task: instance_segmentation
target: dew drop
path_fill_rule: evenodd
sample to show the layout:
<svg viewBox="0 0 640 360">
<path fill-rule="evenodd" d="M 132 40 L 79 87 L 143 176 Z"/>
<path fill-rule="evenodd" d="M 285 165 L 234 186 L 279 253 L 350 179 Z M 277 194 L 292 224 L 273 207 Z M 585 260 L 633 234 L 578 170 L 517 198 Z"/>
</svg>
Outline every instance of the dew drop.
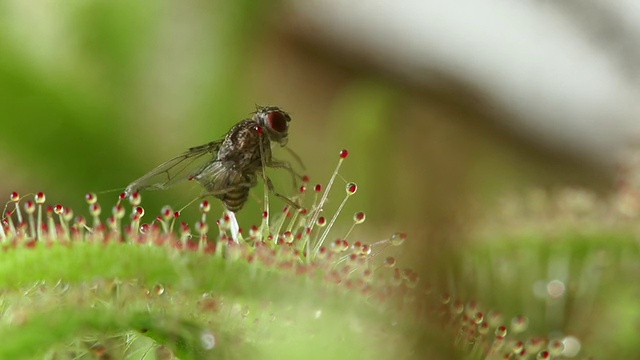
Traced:
<svg viewBox="0 0 640 360">
<path fill-rule="evenodd" d="M 89 211 L 92 216 L 99 216 L 101 213 L 101 208 L 99 204 L 97 203 L 93 203 L 95 204 L 91 204 L 89 208 Z"/>
<path fill-rule="evenodd" d="M 331 243 L 331 249 L 335 252 L 342 252 L 346 251 L 349 247 L 349 245 L 347 241 L 345 240 L 337 239 Z"/>
<path fill-rule="evenodd" d="M 158 284 L 154 286 L 154 293 L 159 296 L 160 295 L 164 294 L 165 290 L 164 286 L 160 284 Z"/>
<path fill-rule="evenodd" d="M 406 233 L 402 233 L 398 232 L 391 235 L 390 241 L 393 246 L 399 246 L 403 244 L 405 242 L 406 238 Z"/>
<path fill-rule="evenodd" d="M 520 316 L 514 317 L 511 322 L 511 326 L 514 333 L 520 333 L 526 330 L 528 326 L 528 318 L 525 316 Z"/>
<path fill-rule="evenodd" d="M 348 196 L 355 194 L 357 190 L 357 184 L 351 182 L 347 184 L 345 189 Z"/>
<path fill-rule="evenodd" d="M 62 215 L 64 210 L 63 206 L 59 204 L 58 204 L 53 207 L 53 212 L 58 215 Z"/>
<path fill-rule="evenodd" d="M 460 300 L 456 300 L 453 304 L 451 308 L 452 313 L 458 315 L 463 313 L 464 311 L 464 305 Z"/>
<path fill-rule="evenodd" d="M 482 335 L 486 335 L 489 332 L 490 326 L 488 323 L 489 322 L 484 322 L 478 326 L 478 333 Z"/>
<path fill-rule="evenodd" d="M 46 201 L 46 197 L 44 193 L 42 192 L 38 192 L 35 196 L 35 202 L 38 204 L 42 204 Z"/>
<path fill-rule="evenodd" d="M 10 201 L 17 202 L 20 200 L 20 195 L 16 192 L 12 192 L 10 195 Z"/>
<path fill-rule="evenodd" d="M 169 220 L 173 218 L 173 213 L 174 213 L 171 207 L 167 205 L 165 205 L 161 210 L 161 214 L 164 220 Z"/>
<path fill-rule="evenodd" d="M 73 211 L 70 209 L 72 208 L 64 208 L 63 213 L 63 219 L 66 221 L 70 221 L 73 217 Z"/>
<path fill-rule="evenodd" d="M 564 344 L 561 340 L 556 339 L 549 342 L 548 348 L 550 355 L 554 356 L 558 356 L 562 354 L 564 350 Z"/>
<path fill-rule="evenodd" d="M 139 215 L 139 217 L 140 217 L 144 216 L 145 212 L 144 208 L 140 206 L 137 206 L 135 209 L 135 213 Z"/>
<path fill-rule="evenodd" d="M 524 344 L 523 342 L 518 340 L 519 341 L 514 341 L 511 345 L 512 352 L 515 354 L 520 354 L 523 350 L 524 352 Z"/>
<path fill-rule="evenodd" d="M 326 225 L 326 221 L 325 217 L 322 217 L 322 216 L 317 219 L 317 225 L 321 227 L 322 227 Z"/>
<path fill-rule="evenodd" d="M 322 246 L 318 249 L 317 257 L 318 255 L 318 258 L 323 259 L 327 257 L 328 252 L 326 247 Z"/>
<path fill-rule="evenodd" d="M 487 320 L 488 324 L 492 327 L 496 327 L 503 323 L 503 318 L 502 314 L 498 311 L 492 310 L 487 315 Z"/>
<path fill-rule="evenodd" d="M 79 216 L 75 218 L 75 224 L 79 226 L 80 227 L 84 227 L 85 224 L 86 226 L 86 221 L 84 217 L 83 216 Z"/>
<path fill-rule="evenodd" d="M 24 208 L 25 210 L 28 214 L 32 214 L 34 213 L 36 209 L 35 204 L 34 202 L 29 200 L 24 204 Z"/>
<path fill-rule="evenodd" d="M 113 216 L 118 219 L 122 219 L 123 218 L 125 214 L 125 210 L 123 206 L 120 204 L 118 204 L 113 207 L 112 212 Z"/>
<path fill-rule="evenodd" d="M 129 197 L 129 201 L 132 206 L 136 206 L 140 205 L 141 201 L 141 195 L 137 192 L 133 192 Z"/>
<path fill-rule="evenodd" d="M 396 260 L 394 257 L 388 256 L 390 257 L 385 258 L 384 263 L 383 263 L 385 267 L 389 268 L 393 268 L 396 264 Z"/>
<path fill-rule="evenodd" d="M 417 273 L 416 272 L 412 272 L 409 277 L 410 278 L 406 279 L 407 283 L 406 282 L 407 287 L 411 288 L 415 288 L 417 285 L 419 281 L 419 277 Z"/>
<path fill-rule="evenodd" d="M 85 195 L 85 199 L 88 204 L 91 205 L 95 204 L 97 202 L 97 198 L 96 194 L 92 193 L 88 193 Z"/>
<path fill-rule="evenodd" d="M 545 350 L 546 351 L 542 351 L 537 354 L 536 359 L 541 360 L 546 360 L 551 358 L 551 356 L 549 352 Z"/>
<path fill-rule="evenodd" d="M 506 336 L 508 331 L 506 326 L 500 326 L 498 327 L 497 327 L 494 333 L 496 337 L 500 339 L 504 339 Z"/>
<path fill-rule="evenodd" d="M 209 201 L 205 200 L 201 202 L 200 207 L 200 211 L 205 214 L 209 212 L 211 207 Z"/>
<path fill-rule="evenodd" d="M 537 337 L 533 337 L 526 341 L 525 350 L 529 353 L 536 353 L 540 351 L 543 347 L 545 343 L 545 340 L 541 338 Z"/>
<path fill-rule="evenodd" d="M 440 297 L 440 302 L 441 300 L 442 304 L 448 304 L 451 300 L 451 296 L 447 293 L 443 293 Z"/>
<path fill-rule="evenodd" d="M 208 225 L 207 223 L 202 221 L 198 221 L 196 224 L 196 230 L 201 234 L 208 232 Z"/>
<path fill-rule="evenodd" d="M 216 345 L 216 339 L 213 333 L 209 332 L 203 332 L 200 337 L 201 345 L 205 350 L 209 350 L 213 349 Z"/>
<path fill-rule="evenodd" d="M 366 219 L 366 214 L 363 212 L 357 212 L 356 214 L 355 212 L 353 219 L 355 224 L 362 224 Z"/>
<path fill-rule="evenodd" d="M 481 312 L 476 312 L 473 316 L 472 321 L 477 325 L 481 324 L 483 322 L 484 318 L 484 314 Z"/>
</svg>

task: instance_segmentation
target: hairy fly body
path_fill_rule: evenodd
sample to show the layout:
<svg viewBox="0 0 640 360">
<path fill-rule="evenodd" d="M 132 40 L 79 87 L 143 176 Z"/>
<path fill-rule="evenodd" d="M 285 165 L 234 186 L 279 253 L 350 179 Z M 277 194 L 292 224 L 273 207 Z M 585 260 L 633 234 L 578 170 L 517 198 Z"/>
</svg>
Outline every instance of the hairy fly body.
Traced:
<svg viewBox="0 0 640 360">
<path fill-rule="evenodd" d="M 125 193 L 130 194 L 143 190 L 165 189 L 186 181 L 196 181 L 205 188 L 203 197 L 210 195 L 220 199 L 228 211 L 238 212 L 247 201 L 250 189 L 257 185 L 258 177 L 262 177 L 271 193 L 298 209 L 299 206 L 286 197 L 274 191 L 273 185 L 265 173 L 265 167 L 283 168 L 291 173 L 295 187 L 297 174 L 293 171 L 289 163 L 284 161 L 277 161 L 272 158 L 271 146 L 273 142 L 285 147 L 288 139 L 288 128 L 291 118 L 287 113 L 277 107 L 270 106 L 266 107 L 258 107 L 252 118 L 241 121 L 230 129 L 224 138 L 199 146 L 193 147 L 182 154 L 165 162 L 127 186 Z"/>
</svg>

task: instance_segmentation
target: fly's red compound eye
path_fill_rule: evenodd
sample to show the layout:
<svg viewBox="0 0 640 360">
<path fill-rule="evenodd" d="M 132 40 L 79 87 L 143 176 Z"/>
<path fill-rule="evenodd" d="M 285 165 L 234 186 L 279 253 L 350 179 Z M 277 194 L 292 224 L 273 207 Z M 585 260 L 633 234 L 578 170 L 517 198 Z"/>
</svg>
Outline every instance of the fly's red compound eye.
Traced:
<svg viewBox="0 0 640 360">
<path fill-rule="evenodd" d="M 280 111 L 272 111 L 267 116 L 268 123 L 270 128 L 275 131 L 279 133 L 286 133 L 288 129 L 288 116 L 284 113 Z"/>
</svg>

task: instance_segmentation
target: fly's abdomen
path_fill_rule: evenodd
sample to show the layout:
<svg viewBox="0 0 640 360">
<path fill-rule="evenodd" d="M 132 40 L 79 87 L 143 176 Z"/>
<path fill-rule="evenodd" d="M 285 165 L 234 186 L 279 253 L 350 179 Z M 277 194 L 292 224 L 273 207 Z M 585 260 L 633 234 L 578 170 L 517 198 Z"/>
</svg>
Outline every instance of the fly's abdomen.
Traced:
<svg viewBox="0 0 640 360">
<path fill-rule="evenodd" d="M 249 193 L 250 188 L 245 186 L 237 186 L 237 187 L 226 192 L 222 195 L 218 197 L 223 203 L 227 210 L 232 212 L 236 212 L 241 209 L 248 199 Z"/>
</svg>

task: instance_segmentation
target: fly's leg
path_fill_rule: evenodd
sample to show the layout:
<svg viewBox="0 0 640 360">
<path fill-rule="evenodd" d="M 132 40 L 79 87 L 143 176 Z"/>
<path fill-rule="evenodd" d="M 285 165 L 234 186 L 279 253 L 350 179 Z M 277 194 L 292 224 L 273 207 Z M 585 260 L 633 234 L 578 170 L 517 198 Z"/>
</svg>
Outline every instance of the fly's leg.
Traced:
<svg viewBox="0 0 640 360">
<path fill-rule="evenodd" d="M 281 199 L 288 204 L 296 209 L 301 209 L 301 206 L 285 196 L 275 191 L 275 189 L 270 179 L 266 176 L 264 176 L 265 182 L 269 191 L 270 192 L 275 196 Z"/>
<path fill-rule="evenodd" d="M 283 161 L 277 161 L 272 159 L 264 164 L 268 167 L 275 168 L 281 168 L 286 170 L 291 174 L 293 183 L 293 188 L 296 189 L 297 187 L 297 179 L 302 180 L 303 178 L 304 177 L 294 171 L 291 166 L 289 162 Z"/>
</svg>

